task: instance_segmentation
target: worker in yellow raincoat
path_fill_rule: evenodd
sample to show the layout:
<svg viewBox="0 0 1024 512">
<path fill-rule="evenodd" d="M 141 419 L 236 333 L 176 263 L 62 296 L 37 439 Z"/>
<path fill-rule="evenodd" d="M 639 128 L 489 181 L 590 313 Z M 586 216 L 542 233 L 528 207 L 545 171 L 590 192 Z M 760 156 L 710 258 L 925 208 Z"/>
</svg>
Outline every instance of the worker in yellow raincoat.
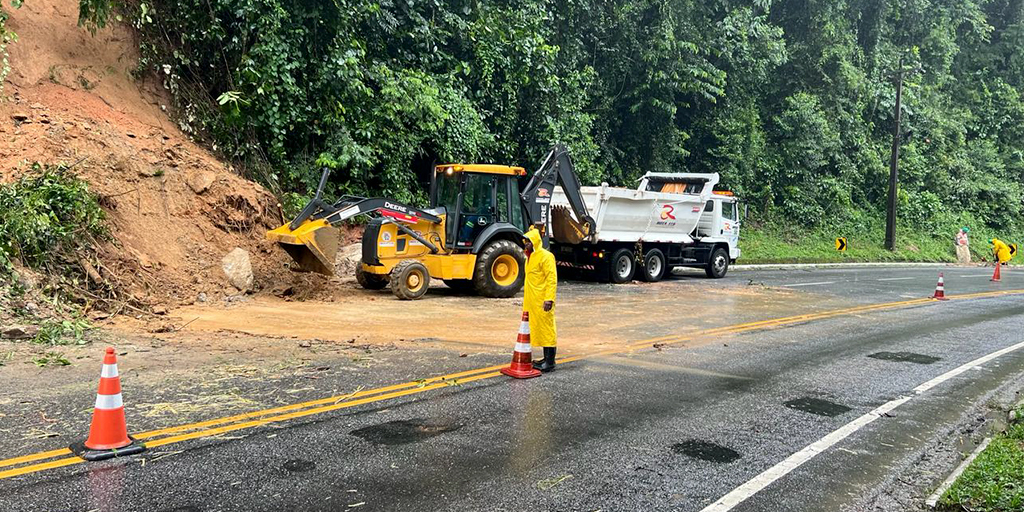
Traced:
<svg viewBox="0 0 1024 512">
<path fill-rule="evenodd" d="M 543 359 L 534 363 L 535 368 L 543 372 L 550 372 L 555 368 L 556 345 L 555 302 L 557 287 L 557 271 L 554 255 L 543 247 L 541 233 L 532 227 L 525 234 L 525 248 L 527 256 L 523 307 L 529 316 L 530 333 L 532 346 L 543 348 Z"/>
<path fill-rule="evenodd" d="M 989 243 L 993 245 L 993 252 L 998 263 L 1005 264 L 1010 261 L 1011 257 L 1010 247 L 1002 241 L 992 238 Z"/>
</svg>

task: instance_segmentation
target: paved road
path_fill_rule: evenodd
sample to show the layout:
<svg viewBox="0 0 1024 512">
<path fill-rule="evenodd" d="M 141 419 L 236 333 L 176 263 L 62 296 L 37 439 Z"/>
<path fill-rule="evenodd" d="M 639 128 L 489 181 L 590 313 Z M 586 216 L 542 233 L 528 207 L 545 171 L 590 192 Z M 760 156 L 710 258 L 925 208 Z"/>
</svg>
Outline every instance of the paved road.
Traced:
<svg viewBox="0 0 1024 512">
<path fill-rule="evenodd" d="M 882 489 L 917 463 L 936 441 L 964 426 L 988 400 L 1024 386 L 1024 305 L 1019 294 L 934 302 L 915 302 L 878 310 L 860 308 L 832 316 L 705 333 L 696 345 L 638 340 L 639 351 L 615 350 L 562 364 L 557 372 L 526 382 L 474 373 L 451 386 L 425 381 L 410 387 L 412 394 L 153 448 L 146 457 L 89 465 L 79 464 L 0 480 L 0 509 L 11 511 L 429 510 L 702 510 L 724 497 L 736 503 L 734 510 L 859 510 L 867 507 Z M 729 278 L 771 288 L 784 287 L 855 304 L 886 303 L 931 295 L 938 269 L 841 269 L 837 270 L 737 272 Z M 965 294 L 1024 288 L 1024 273 L 1005 275 L 1001 284 L 982 279 L 988 269 L 945 269 L 948 294 Z M 403 375 L 378 375 L 378 384 L 402 382 Z M 923 493 L 938 482 L 919 481 Z M 562 293 L 585 287 L 569 284 Z"/>
</svg>

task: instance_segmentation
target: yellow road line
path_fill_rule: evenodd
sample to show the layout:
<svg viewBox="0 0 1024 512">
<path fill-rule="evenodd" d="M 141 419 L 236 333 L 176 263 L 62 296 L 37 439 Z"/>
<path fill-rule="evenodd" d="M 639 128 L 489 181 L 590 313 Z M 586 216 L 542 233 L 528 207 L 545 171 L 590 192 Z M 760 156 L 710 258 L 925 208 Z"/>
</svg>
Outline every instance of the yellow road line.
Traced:
<svg viewBox="0 0 1024 512">
<path fill-rule="evenodd" d="M 65 448 L 45 452 L 41 452 L 13 458 L 0 461 L 0 467 L 21 464 L 38 460 L 46 459 L 62 455 L 66 455 L 71 453 L 70 449 Z"/>
<path fill-rule="evenodd" d="M 139 439 L 144 439 L 217 425 L 224 426 L 161 438 L 144 444 L 151 448 L 292 419 L 420 393 L 450 386 L 456 378 L 460 384 L 496 377 L 505 365 L 497 365 L 357 392 L 200 422 L 144 432 L 134 436 Z M 733 334 L 853 314 L 932 303 L 932 298 L 869 305 L 751 322 L 699 331 L 686 335 L 657 337 L 639 341 L 620 347 L 558 359 L 564 363 L 630 351 L 658 342 L 670 344 L 718 334 Z M 0 480 L 7 478 L 79 463 L 85 460 L 75 456 L 0 472 Z M 0 461 L 0 467 L 25 463 L 68 454 L 71 450 L 59 449 Z M 948 296 L 952 299 L 967 299 L 1024 293 L 1024 289 Z M 240 420 L 251 420 L 238 423 L 232 423 Z M 321 406 L 331 402 L 335 404 Z"/>
<path fill-rule="evenodd" d="M 85 460 L 75 456 L 66 458 L 20 468 L 16 468 L 0 472 L 0 480 L 21 475 L 70 465 L 85 462 Z"/>
<path fill-rule="evenodd" d="M 357 400 L 303 410 L 241 423 L 237 423 L 206 430 L 197 431 L 163 438 L 145 443 L 146 448 L 153 448 L 165 445 L 203 437 L 208 437 L 224 433 L 303 417 L 399 397 L 421 393 L 451 386 L 448 382 L 440 382 L 431 385 L 388 393 L 384 395 L 373 396 Z M 80 463 L 86 460 L 74 456 L 49 462 L 17 468 L 0 472 L 0 480 L 54 468 Z M 502 374 L 497 371 L 466 377 L 461 382 L 465 383 L 495 377 Z"/>
<path fill-rule="evenodd" d="M 134 436 L 138 439 L 146 439 L 169 434 L 248 419 L 330 403 L 365 397 L 407 388 L 418 387 L 440 381 L 450 381 L 481 373 L 499 370 L 506 365 L 498 365 L 489 367 L 471 370 L 383 387 L 304 402 L 268 409 L 250 412 L 232 416 L 139 433 Z M 146 443 L 148 447 L 152 443 Z"/>
</svg>

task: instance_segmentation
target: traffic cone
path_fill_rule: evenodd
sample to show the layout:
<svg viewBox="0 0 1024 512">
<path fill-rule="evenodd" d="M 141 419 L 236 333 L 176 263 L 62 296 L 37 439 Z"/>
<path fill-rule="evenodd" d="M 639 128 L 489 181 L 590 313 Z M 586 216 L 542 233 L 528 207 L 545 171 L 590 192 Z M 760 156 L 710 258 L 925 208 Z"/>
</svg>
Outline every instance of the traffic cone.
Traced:
<svg viewBox="0 0 1024 512">
<path fill-rule="evenodd" d="M 944 277 L 943 272 L 939 274 L 938 282 L 936 287 L 935 292 L 932 298 L 934 299 L 943 301 L 948 300 L 944 294 Z"/>
<path fill-rule="evenodd" d="M 514 350 L 512 361 L 509 367 L 501 369 L 501 373 L 515 378 L 522 379 L 530 378 L 540 376 L 541 372 L 533 367 L 532 362 L 532 351 L 530 338 L 529 319 L 528 312 L 524 311 L 522 315 L 522 320 Z"/>
<path fill-rule="evenodd" d="M 88 438 L 83 443 L 75 443 L 70 447 L 73 453 L 88 461 L 101 460 L 140 453 L 145 450 L 145 446 L 128 436 L 115 352 L 112 347 L 108 347 L 104 357 L 92 421 Z"/>
<path fill-rule="evenodd" d="M 1001 279 L 1001 275 L 1000 270 L 1002 265 L 997 258 L 995 262 L 995 268 L 993 276 L 990 280 L 994 282 L 999 282 Z"/>
</svg>

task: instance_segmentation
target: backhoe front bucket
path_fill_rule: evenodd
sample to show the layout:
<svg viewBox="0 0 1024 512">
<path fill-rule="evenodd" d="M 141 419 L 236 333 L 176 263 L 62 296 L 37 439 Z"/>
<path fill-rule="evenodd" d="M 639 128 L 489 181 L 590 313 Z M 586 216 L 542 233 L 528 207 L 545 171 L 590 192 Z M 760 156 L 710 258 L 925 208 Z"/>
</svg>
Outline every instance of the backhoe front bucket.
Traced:
<svg viewBox="0 0 1024 512">
<path fill-rule="evenodd" d="M 300 271 L 315 272 L 329 276 L 334 274 L 335 259 L 338 249 L 340 238 L 340 230 L 330 225 L 326 220 L 305 220 L 296 230 L 291 230 L 288 223 L 274 230 L 267 232 L 267 239 L 278 243 L 292 258 L 298 265 L 294 269 Z"/>
</svg>

